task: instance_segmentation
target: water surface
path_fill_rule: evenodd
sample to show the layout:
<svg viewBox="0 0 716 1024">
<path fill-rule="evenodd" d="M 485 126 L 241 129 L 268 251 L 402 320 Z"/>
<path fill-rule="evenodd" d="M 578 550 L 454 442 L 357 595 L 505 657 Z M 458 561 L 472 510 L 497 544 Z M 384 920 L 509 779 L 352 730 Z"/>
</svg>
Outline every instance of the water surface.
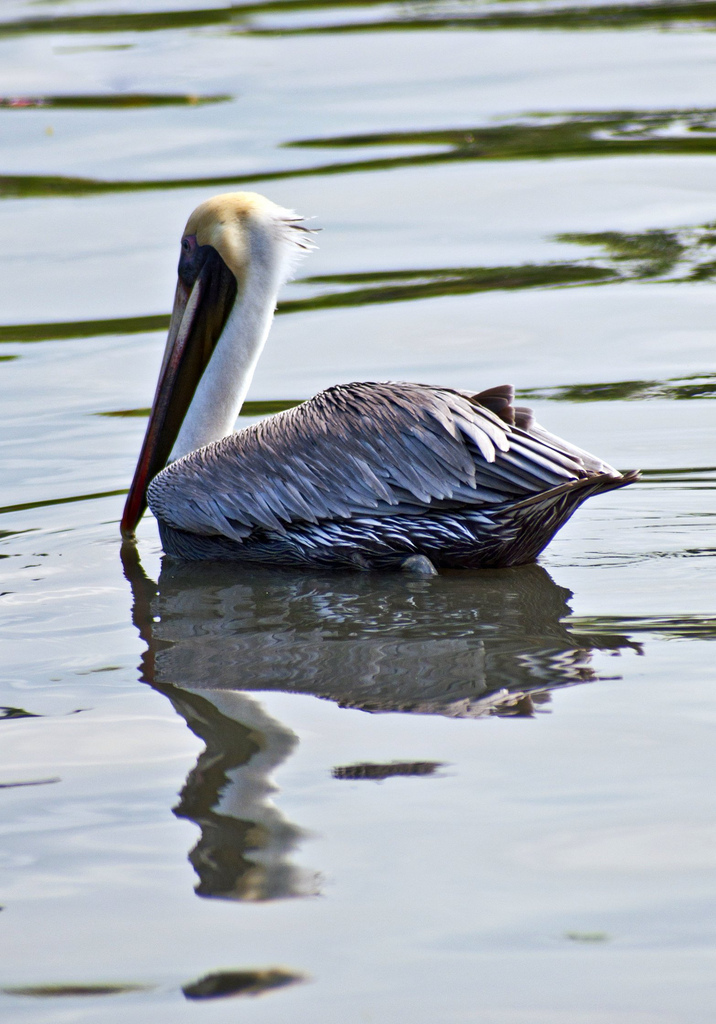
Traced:
<svg viewBox="0 0 716 1024">
<path fill-rule="evenodd" d="M 688 1024 L 713 1017 L 715 823 L 713 801 L 716 370 L 715 36 L 713 3 L 356 3 L 283 1 L 246 5 L 10 0 L 0 15 L 0 221 L 7 244 L 0 256 L 2 679 L 0 686 L 0 799 L 4 836 L 0 878 L 0 1016 L 27 1023 L 247 1021 L 536 1024 Z M 181 229 L 192 207 L 215 191 L 252 186 L 315 220 L 321 244 L 287 287 L 239 425 L 289 406 L 331 383 L 356 379 L 410 379 L 479 389 L 511 380 L 547 426 L 623 468 L 642 467 L 641 483 L 586 503 L 535 566 L 418 579 L 179 566 L 162 559 L 154 521 L 142 522 L 137 550 L 120 551 L 118 524 L 163 349 Z"/>
</svg>

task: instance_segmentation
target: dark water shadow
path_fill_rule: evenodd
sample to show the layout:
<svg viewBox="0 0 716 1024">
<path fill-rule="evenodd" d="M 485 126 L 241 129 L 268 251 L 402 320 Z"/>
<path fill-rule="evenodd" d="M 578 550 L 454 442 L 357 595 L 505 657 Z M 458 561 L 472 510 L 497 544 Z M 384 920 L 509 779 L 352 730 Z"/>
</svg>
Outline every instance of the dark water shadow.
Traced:
<svg viewBox="0 0 716 1024">
<path fill-rule="evenodd" d="M 445 763 L 432 761 L 404 762 L 397 761 L 386 763 L 363 762 L 345 766 L 337 766 L 332 769 L 332 778 L 353 781 L 364 780 L 380 782 L 392 777 L 404 777 L 427 776 L 435 775 Z"/>
<path fill-rule="evenodd" d="M 50 999 L 65 998 L 72 999 L 103 996 L 115 996 L 131 993 L 151 991 L 153 986 L 138 984 L 66 984 L 48 984 L 25 986 L 8 986 L 0 989 L 1 994 L 12 996 L 31 997 L 39 999 Z"/>
<path fill-rule="evenodd" d="M 52 777 L 54 778 L 35 780 L 28 780 L 6 783 L 0 782 L 0 790 L 39 786 L 58 783 L 62 780 L 58 777 Z"/>
<path fill-rule="evenodd" d="M 188 1000 L 204 1000 L 237 996 L 256 996 L 306 980 L 305 975 L 277 968 L 233 971 L 224 971 L 212 973 L 184 986 L 181 991 Z"/>
<path fill-rule="evenodd" d="M 183 985 L 180 990 L 187 1000 L 204 1000 L 240 996 L 256 996 L 306 980 L 306 976 L 300 973 L 288 971 L 282 968 L 269 968 L 226 970 L 213 972 Z M 0 994 L 13 997 L 26 997 L 43 1000 L 67 999 L 71 1000 L 147 993 L 156 989 L 157 985 L 131 983 L 53 983 L 48 984 L 9 986 L 0 988 Z"/>
</svg>

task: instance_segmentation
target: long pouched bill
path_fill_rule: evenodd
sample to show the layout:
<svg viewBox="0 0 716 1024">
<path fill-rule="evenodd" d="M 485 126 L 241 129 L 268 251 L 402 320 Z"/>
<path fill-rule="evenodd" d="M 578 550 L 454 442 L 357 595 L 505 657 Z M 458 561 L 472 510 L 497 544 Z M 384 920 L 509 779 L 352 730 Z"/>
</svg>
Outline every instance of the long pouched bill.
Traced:
<svg viewBox="0 0 716 1024">
<path fill-rule="evenodd" d="M 201 377 L 222 332 L 235 300 L 237 288 L 236 279 L 215 250 L 207 245 L 207 254 L 192 287 L 179 278 L 168 336 L 156 391 L 142 447 L 121 520 L 121 532 L 124 538 L 133 538 L 138 523 L 147 507 L 146 495 L 148 484 L 166 464 Z"/>
</svg>

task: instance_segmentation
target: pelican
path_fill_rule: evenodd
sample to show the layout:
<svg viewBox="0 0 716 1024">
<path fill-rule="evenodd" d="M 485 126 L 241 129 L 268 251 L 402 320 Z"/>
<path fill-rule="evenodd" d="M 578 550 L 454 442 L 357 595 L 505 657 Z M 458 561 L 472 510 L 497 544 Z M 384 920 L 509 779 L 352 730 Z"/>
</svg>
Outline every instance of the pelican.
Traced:
<svg viewBox="0 0 716 1024">
<path fill-rule="evenodd" d="M 121 522 L 122 535 L 129 540 L 148 504 L 157 520 L 164 552 L 180 559 L 230 560 L 286 567 L 327 567 L 434 574 L 437 569 L 503 567 L 532 562 L 581 503 L 591 495 L 633 483 L 638 472 L 621 473 L 594 456 L 549 433 L 537 424 L 530 410 L 513 406 L 514 389 L 504 385 L 479 392 L 403 382 L 364 382 L 333 386 L 298 406 L 235 432 L 234 427 L 270 329 L 278 293 L 302 253 L 313 247 L 304 219 L 253 192 L 222 193 L 202 203 L 190 216 L 182 237 L 175 301 L 152 410 Z"/>
</svg>

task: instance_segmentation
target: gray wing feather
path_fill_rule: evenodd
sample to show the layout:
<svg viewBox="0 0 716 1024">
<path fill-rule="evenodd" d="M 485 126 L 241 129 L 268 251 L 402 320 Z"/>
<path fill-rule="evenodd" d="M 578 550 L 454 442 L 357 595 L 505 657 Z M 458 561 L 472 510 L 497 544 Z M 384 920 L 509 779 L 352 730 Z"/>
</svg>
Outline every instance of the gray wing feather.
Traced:
<svg viewBox="0 0 716 1024">
<path fill-rule="evenodd" d="M 201 534 L 220 534 L 241 541 L 257 528 L 284 533 L 289 525 L 372 515 L 420 514 L 435 509 L 466 507 L 476 510 L 511 500 L 520 500 L 573 479 L 615 470 L 539 427 L 526 411 L 511 408 L 511 388 L 494 389 L 481 395 L 405 383 L 357 383 L 328 389 L 296 408 L 278 414 L 175 461 L 151 482 L 148 493 L 151 509 L 174 528 Z"/>
<path fill-rule="evenodd" d="M 564 458 L 580 459 L 590 474 L 606 473 L 616 476 L 620 475 L 616 469 L 602 460 L 586 451 L 548 432 L 535 421 L 533 421 L 530 431 L 535 443 L 541 443 L 550 447 L 557 452 L 561 451 Z"/>
</svg>

